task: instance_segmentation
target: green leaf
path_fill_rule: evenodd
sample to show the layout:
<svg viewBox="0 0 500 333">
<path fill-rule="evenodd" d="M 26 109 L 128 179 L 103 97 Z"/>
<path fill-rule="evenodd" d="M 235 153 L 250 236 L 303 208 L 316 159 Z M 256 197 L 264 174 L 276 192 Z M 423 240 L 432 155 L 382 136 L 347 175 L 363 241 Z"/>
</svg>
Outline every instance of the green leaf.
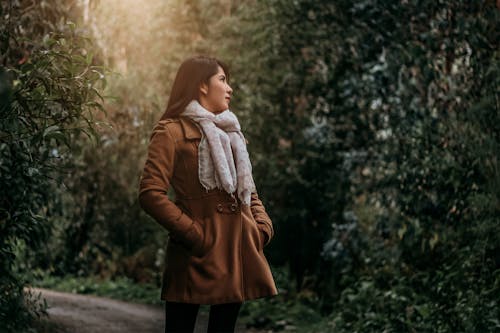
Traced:
<svg viewBox="0 0 500 333">
<path fill-rule="evenodd" d="M 44 130 L 43 135 L 43 137 L 45 137 L 51 133 L 58 131 L 59 131 L 59 126 L 57 125 L 53 125 L 48 127 Z"/>
</svg>

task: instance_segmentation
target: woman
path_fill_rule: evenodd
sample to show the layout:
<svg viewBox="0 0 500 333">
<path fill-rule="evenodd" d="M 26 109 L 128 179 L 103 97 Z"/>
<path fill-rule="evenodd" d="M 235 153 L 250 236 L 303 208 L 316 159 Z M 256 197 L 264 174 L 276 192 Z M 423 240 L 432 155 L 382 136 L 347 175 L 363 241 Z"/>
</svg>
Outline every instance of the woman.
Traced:
<svg viewBox="0 0 500 333">
<path fill-rule="evenodd" d="M 169 232 L 166 261 L 160 298 L 166 301 L 166 332 L 193 332 L 199 304 L 211 304 L 208 332 L 233 332 L 242 301 L 276 295 L 277 291 L 263 248 L 270 242 L 274 235 L 272 222 L 256 192 L 245 139 L 236 116 L 228 109 L 232 93 L 228 80 L 229 75 L 226 65 L 214 58 L 199 56 L 188 59 L 180 66 L 174 82 L 166 112 L 154 128 L 150 140 L 147 157 L 140 183 L 139 202 L 142 208 Z M 175 202 L 167 198 L 167 190 L 171 187 L 175 190 Z"/>
</svg>

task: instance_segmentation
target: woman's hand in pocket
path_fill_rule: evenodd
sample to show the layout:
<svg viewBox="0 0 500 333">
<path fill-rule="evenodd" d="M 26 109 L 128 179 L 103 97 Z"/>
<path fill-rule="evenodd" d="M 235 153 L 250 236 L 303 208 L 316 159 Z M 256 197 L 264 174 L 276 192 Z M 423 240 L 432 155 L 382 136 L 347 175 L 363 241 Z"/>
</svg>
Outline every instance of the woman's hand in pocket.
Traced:
<svg viewBox="0 0 500 333">
<path fill-rule="evenodd" d="M 188 252 L 197 257 L 202 257 L 205 253 L 205 235 L 204 231 L 203 226 L 198 220 L 194 219 L 190 228 L 182 235 L 177 234 L 173 235 L 173 240 L 181 243 L 185 247 Z"/>
<path fill-rule="evenodd" d="M 260 237 L 260 243 L 261 249 L 264 249 L 266 242 L 267 244 L 268 237 L 267 235 L 262 229 L 258 228 Z"/>
</svg>

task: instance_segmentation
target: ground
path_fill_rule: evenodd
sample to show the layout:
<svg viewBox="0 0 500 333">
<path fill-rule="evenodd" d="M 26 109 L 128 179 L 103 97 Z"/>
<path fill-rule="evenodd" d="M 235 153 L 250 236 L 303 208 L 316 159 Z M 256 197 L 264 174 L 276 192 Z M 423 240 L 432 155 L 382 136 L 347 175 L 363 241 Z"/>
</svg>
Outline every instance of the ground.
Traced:
<svg viewBox="0 0 500 333">
<path fill-rule="evenodd" d="M 43 298 L 47 299 L 49 318 L 44 321 L 43 328 L 44 333 L 119 333 L 162 333 L 164 329 L 164 310 L 162 306 L 155 306 L 131 303 L 100 297 L 60 292 L 44 289 L 32 288 L 34 294 L 41 293 Z M 195 333 L 205 332 L 208 319 L 207 311 L 200 311 L 196 324 Z M 258 333 L 257 331 L 245 329 L 243 325 L 237 323 L 236 333 Z"/>
</svg>

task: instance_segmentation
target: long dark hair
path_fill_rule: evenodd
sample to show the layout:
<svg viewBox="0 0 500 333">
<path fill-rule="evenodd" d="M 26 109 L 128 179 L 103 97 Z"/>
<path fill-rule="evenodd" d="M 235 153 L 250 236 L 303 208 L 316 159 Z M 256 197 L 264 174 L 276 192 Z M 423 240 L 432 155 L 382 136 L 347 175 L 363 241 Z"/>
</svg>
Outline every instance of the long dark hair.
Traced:
<svg viewBox="0 0 500 333">
<path fill-rule="evenodd" d="M 198 101 L 200 84 L 204 83 L 208 84 L 209 78 L 217 73 L 219 65 L 224 70 L 227 80 L 229 80 L 229 75 L 228 66 L 216 58 L 202 55 L 192 57 L 184 61 L 179 68 L 174 81 L 166 110 L 160 119 L 173 118 L 177 117 L 194 98 Z"/>
</svg>

